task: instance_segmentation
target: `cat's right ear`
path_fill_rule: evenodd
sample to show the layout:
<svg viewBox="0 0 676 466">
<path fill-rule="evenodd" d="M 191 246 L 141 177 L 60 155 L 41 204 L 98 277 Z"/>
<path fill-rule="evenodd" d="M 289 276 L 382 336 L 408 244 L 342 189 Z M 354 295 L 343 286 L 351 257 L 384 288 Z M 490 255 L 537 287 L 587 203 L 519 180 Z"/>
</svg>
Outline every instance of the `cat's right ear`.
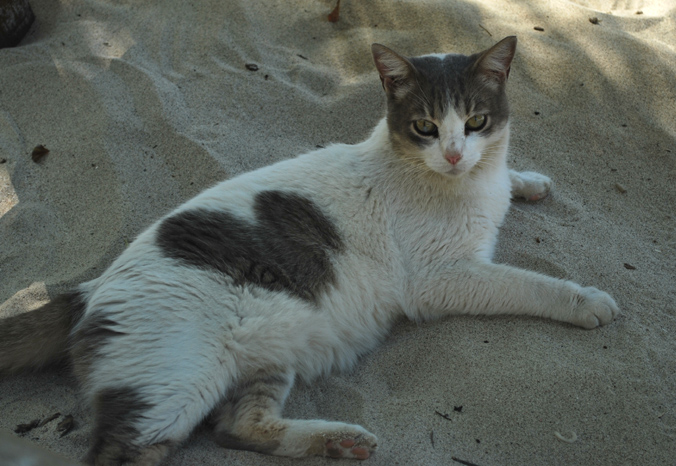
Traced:
<svg viewBox="0 0 676 466">
<path fill-rule="evenodd" d="M 374 43 L 371 47 L 375 65 L 378 70 L 383 87 L 387 94 L 395 98 L 401 98 L 411 89 L 411 78 L 413 75 L 413 67 L 407 59 L 399 55 L 387 47 L 380 44 Z"/>
<path fill-rule="evenodd" d="M 492 86 L 502 85 L 506 82 L 510 72 L 511 63 L 515 53 L 517 41 L 516 36 L 508 36 L 489 49 L 481 53 L 476 64 L 477 72 L 484 82 Z"/>
</svg>

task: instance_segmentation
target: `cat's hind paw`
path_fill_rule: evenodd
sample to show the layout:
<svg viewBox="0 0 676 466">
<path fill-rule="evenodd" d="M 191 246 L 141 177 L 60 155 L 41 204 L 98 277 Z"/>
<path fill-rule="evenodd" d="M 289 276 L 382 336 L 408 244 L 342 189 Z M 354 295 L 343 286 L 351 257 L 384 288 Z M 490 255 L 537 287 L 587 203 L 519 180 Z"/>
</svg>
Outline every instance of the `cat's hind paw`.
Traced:
<svg viewBox="0 0 676 466">
<path fill-rule="evenodd" d="M 361 435 L 354 438 L 347 438 L 340 440 L 328 440 L 325 445 L 325 456 L 336 458 L 344 458 L 364 460 L 369 458 L 375 450 L 377 446 L 377 438 L 369 433 L 368 435 Z"/>
<path fill-rule="evenodd" d="M 546 198 L 550 193 L 552 185 L 552 180 L 546 176 L 536 172 L 517 172 L 510 169 L 511 192 L 512 198 L 518 198 L 530 201 L 537 201 Z"/>
<path fill-rule="evenodd" d="M 587 329 L 592 329 L 609 323 L 619 315 L 619 308 L 613 299 L 610 295 L 593 287 L 587 287 L 580 290 L 577 297 L 577 303 L 571 323 Z"/>
<path fill-rule="evenodd" d="M 286 433 L 279 448 L 273 453 L 282 456 L 300 457 L 317 456 L 364 460 L 370 457 L 377 448 L 377 438 L 361 426 L 336 422 L 330 422 L 318 420 L 287 420 L 287 426 Z"/>
</svg>

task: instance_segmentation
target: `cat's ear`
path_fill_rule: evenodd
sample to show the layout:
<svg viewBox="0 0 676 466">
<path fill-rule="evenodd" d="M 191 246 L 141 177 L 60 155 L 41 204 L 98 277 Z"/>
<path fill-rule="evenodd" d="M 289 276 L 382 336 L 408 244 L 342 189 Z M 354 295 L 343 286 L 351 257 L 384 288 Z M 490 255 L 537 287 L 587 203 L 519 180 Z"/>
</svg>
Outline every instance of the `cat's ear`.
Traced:
<svg viewBox="0 0 676 466">
<path fill-rule="evenodd" d="M 375 65 L 378 70 L 383 87 L 387 94 L 396 98 L 401 98 L 409 91 L 412 85 L 410 80 L 413 76 L 413 66 L 407 59 L 399 55 L 387 47 L 380 44 L 374 43 L 371 47 Z"/>
<path fill-rule="evenodd" d="M 477 75 L 484 80 L 487 84 L 498 85 L 505 83 L 509 75 L 511 63 L 515 53 L 517 41 L 516 36 L 508 36 L 489 49 L 479 54 L 476 63 L 476 67 Z"/>
</svg>

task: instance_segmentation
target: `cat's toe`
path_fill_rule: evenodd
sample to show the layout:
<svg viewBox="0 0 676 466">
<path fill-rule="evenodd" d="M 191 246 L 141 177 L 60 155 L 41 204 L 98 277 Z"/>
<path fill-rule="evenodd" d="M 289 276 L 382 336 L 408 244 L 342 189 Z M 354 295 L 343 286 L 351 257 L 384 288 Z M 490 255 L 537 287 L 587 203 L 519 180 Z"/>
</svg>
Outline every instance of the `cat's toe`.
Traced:
<svg viewBox="0 0 676 466">
<path fill-rule="evenodd" d="M 547 192 L 542 192 L 534 194 L 527 198 L 528 201 L 537 201 L 546 198 L 549 194 L 549 190 L 545 191 Z"/>
<path fill-rule="evenodd" d="M 590 329 L 610 323 L 620 313 L 619 308 L 613 299 L 610 295 L 593 287 L 587 287 L 580 290 L 578 297 L 578 305 L 576 309 L 573 323 L 584 328 Z"/>
<path fill-rule="evenodd" d="M 373 435 L 370 433 L 353 437 L 338 439 L 332 439 L 327 441 L 325 445 L 325 456 L 336 458 L 344 458 L 364 460 L 369 458 L 375 450 L 377 446 L 377 438 Z"/>
</svg>

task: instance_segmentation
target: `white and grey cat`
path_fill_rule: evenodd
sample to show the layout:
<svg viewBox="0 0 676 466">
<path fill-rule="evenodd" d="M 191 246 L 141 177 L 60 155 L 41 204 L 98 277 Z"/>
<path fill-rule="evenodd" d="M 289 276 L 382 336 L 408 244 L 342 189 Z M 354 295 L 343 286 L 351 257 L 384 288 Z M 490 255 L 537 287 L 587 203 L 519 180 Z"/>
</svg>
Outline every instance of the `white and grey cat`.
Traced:
<svg viewBox="0 0 676 466">
<path fill-rule="evenodd" d="M 98 465 L 155 465 L 209 416 L 215 423 L 217 441 L 227 447 L 294 457 L 313 455 L 365 459 L 376 449 L 377 438 L 360 426 L 320 420 L 294 420 L 281 417 L 282 407 L 296 376 L 306 380 L 354 365 L 358 357 L 376 346 L 400 315 L 420 322 L 455 314 L 519 314 L 546 317 L 589 328 L 609 323 L 619 311 L 610 295 L 590 287 L 491 262 L 496 237 L 513 196 L 534 200 L 547 196 L 551 182 L 544 174 L 511 172 L 506 165 L 509 125 L 505 88 L 517 40 L 509 36 L 486 51 L 469 56 L 453 54 L 406 58 L 377 43 L 371 47 L 387 98 L 387 114 L 366 141 L 356 145 L 334 145 L 223 182 L 182 205 L 143 232 L 102 276 L 36 310 L 0 322 L 0 371 L 14 372 L 69 359 L 95 414 L 93 440 L 85 462 Z"/>
</svg>

